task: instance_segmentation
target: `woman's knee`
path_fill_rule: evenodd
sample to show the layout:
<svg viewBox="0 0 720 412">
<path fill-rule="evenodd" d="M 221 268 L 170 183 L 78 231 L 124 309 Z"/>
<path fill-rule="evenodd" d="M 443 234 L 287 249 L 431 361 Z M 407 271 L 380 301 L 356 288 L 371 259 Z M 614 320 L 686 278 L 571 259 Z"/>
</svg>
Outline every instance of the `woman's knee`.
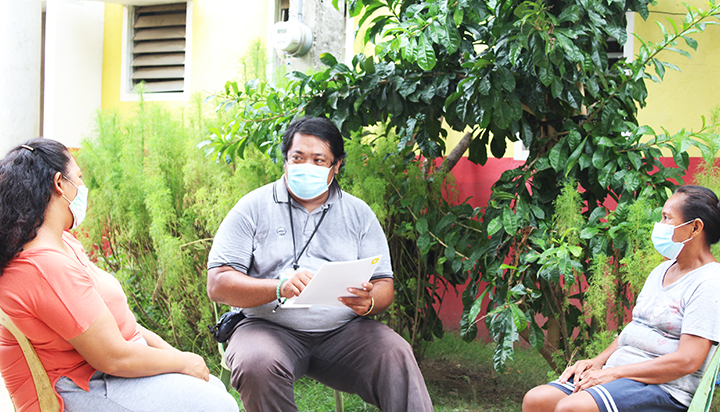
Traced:
<svg viewBox="0 0 720 412">
<path fill-rule="evenodd" d="M 523 398 L 522 411 L 525 412 L 553 412 L 561 399 L 568 397 L 563 392 L 549 385 L 542 385 L 534 388 L 527 392 Z"/>
</svg>

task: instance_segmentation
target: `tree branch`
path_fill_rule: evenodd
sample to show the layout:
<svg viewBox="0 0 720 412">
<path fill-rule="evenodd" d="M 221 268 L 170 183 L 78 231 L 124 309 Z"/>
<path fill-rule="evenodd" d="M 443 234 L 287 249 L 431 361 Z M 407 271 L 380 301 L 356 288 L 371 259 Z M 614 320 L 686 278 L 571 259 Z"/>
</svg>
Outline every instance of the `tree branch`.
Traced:
<svg viewBox="0 0 720 412">
<path fill-rule="evenodd" d="M 462 156 L 468 148 L 472 140 L 472 132 L 469 132 L 464 135 L 460 141 L 453 149 L 450 153 L 445 159 L 437 171 L 441 173 L 446 173 L 452 170 L 462 157 Z"/>
</svg>

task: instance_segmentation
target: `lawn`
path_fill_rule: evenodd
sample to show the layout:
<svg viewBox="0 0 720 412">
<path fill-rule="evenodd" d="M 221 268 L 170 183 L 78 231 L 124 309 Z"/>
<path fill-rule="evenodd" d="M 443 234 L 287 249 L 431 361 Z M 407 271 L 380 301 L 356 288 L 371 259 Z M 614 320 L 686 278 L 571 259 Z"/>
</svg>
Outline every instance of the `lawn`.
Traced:
<svg viewBox="0 0 720 412">
<path fill-rule="evenodd" d="M 480 342 L 465 343 L 458 336 L 448 333 L 442 338 L 431 343 L 420 365 L 426 380 L 434 405 L 434 410 L 438 412 L 460 411 L 515 412 L 520 411 L 522 398 L 526 391 L 536 385 L 546 382 L 549 367 L 535 350 L 520 347 L 516 349 L 515 360 L 510 361 L 506 370 L 500 374 L 494 371 L 492 367 L 493 345 Z M 334 411 L 333 390 L 308 378 L 303 378 L 295 385 L 295 394 L 298 410 L 305 412 L 325 412 Z M 345 411 L 349 412 L 372 411 L 377 412 L 378 409 L 365 403 L 356 395 L 344 394 Z"/>
<path fill-rule="evenodd" d="M 424 358 L 420 363 L 436 412 L 520 412 L 523 395 L 527 390 L 548 380 L 549 366 L 535 350 L 522 346 L 516 348 L 515 359 L 508 362 L 508 366 L 503 373 L 497 373 L 492 369 L 493 344 L 488 344 L 478 341 L 470 343 L 463 342 L 458 336 L 448 333 L 444 337 L 431 343 Z M 308 378 L 303 378 L 295 385 L 295 394 L 298 410 L 304 412 L 334 412 L 333 390 Z M 378 409 L 365 403 L 356 395 L 344 394 L 345 412 L 378 412 Z M 720 411 L 720 392 L 716 390 L 711 411 Z M 234 389 L 233 395 L 238 396 Z"/>
</svg>

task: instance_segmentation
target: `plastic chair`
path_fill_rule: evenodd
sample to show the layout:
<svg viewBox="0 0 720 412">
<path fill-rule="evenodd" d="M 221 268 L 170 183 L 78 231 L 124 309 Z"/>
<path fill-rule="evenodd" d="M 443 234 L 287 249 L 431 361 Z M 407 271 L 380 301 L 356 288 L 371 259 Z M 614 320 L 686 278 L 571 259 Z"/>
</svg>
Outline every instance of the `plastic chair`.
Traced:
<svg viewBox="0 0 720 412">
<path fill-rule="evenodd" d="M 45 370 L 32 345 L 25 336 L 21 333 L 4 312 L 0 309 L 0 324 L 11 332 L 19 344 L 29 368 L 35 387 L 41 412 L 60 412 L 60 408 L 58 400 Z"/>
<path fill-rule="evenodd" d="M 708 412 L 711 406 L 715 385 L 720 367 L 720 350 L 716 350 L 706 371 L 694 395 L 691 403 L 687 412 Z"/>
</svg>

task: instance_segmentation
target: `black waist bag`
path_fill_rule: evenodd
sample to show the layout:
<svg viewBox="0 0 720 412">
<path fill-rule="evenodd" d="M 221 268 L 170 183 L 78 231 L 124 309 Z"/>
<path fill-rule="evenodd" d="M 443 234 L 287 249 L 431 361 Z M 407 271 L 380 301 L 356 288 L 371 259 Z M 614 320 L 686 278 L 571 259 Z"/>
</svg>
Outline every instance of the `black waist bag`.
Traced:
<svg viewBox="0 0 720 412">
<path fill-rule="evenodd" d="M 235 327 L 246 316 L 240 311 L 231 311 L 223 314 L 215 325 L 208 326 L 209 331 L 215 340 L 220 343 L 226 343 Z"/>
</svg>

